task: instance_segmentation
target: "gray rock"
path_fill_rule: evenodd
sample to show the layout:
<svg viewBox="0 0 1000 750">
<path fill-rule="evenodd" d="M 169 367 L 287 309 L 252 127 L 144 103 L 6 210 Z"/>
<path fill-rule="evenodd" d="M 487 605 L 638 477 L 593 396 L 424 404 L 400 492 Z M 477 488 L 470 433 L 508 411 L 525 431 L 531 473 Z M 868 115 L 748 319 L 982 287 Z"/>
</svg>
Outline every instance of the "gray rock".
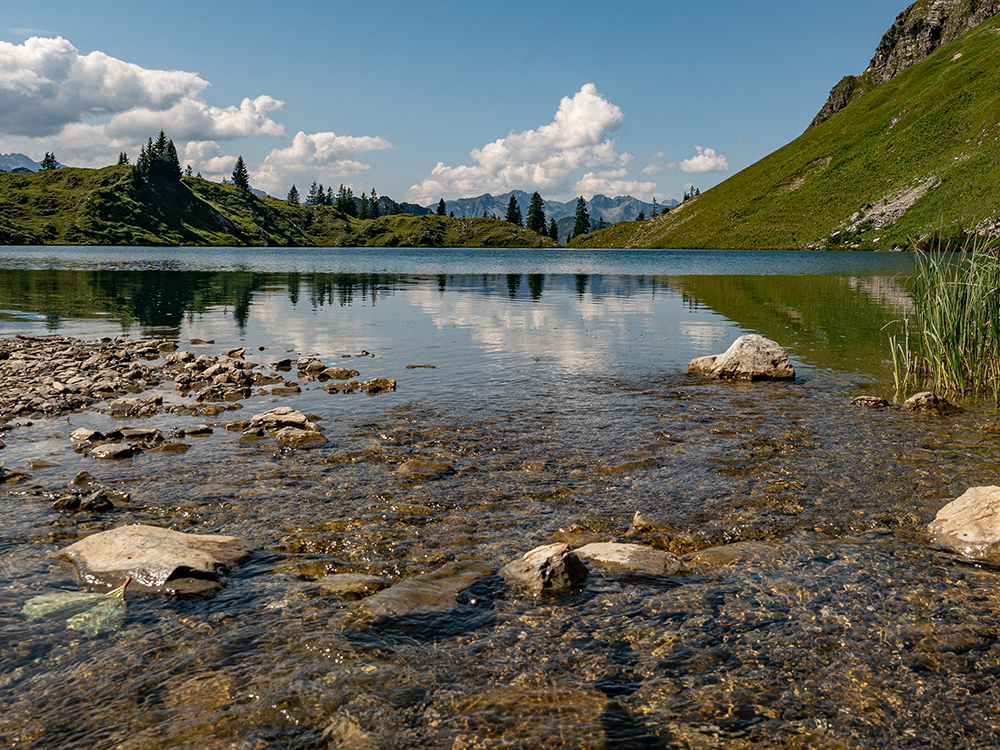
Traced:
<svg viewBox="0 0 1000 750">
<path fill-rule="evenodd" d="M 74 441 L 85 442 L 92 442 L 99 441 L 104 439 L 104 435 L 98 431 L 80 427 L 70 435 L 70 439 Z"/>
<path fill-rule="evenodd" d="M 753 381 L 771 379 L 790 379 L 795 377 L 795 372 L 784 349 L 775 342 L 760 335 L 752 334 L 739 337 L 724 354 L 694 359 L 689 363 L 689 370 L 718 378 L 742 379 Z"/>
<path fill-rule="evenodd" d="M 933 545 L 946 548 L 966 557 L 975 558 L 1000 559 L 1000 486 L 972 487 L 960 497 L 942 508 L 928 527 L 929 540 Z"/>
<path fill-rule="evenodd" d="M 338 367 L 328 367 L 318 374 L 318 380 L 322 381 L 328 379 L 337 380 L 349 380 L 359 375 L 359 371 Z"/>
<path fill-rule="evenodd" d="M 500 574 L 507 581 L 534 595 L 561 595 L 567 593 L 585 581 L 588 575 L 587 566 L 565 544 L 556 543 L 538 547 L 502 568 Z"/>
<path fill-rule="evenodd" d="M 861 396 L 854 398 L 851 402 L 852 405 L 861 407 L 879 409 L 886 408 L 889 406 L 889 402 L 884 398 L 873 396 Z"/>
<path fill-rule="evenodd" d="M 118 586 L 130 575 L 133 580 L 131 585 L 141 590 L 186 593 L 204 592 L 217 588 L 236 565 L 246 559 L 254 548 L 245 540 L 229 536 L 189 534 L 147 525 L 130 525 L 94 534 L 55 553 L 54 558 L 74 565 L 81 579 L 88 584 Z"/>
<path fill-rule="evenodd" d="M 397 616 L 420 612 L 438 612 L 450 610 L 455 606 L 459 595 L 479 579 L 491 573 L 494 569 L 485 563 L 473 562 L 447 564 L 427 574 L 406 579 L 363 600 L 360 605 L 365 611 L 374 616 Z"/>
<path fill-rule="evenodd" d="M 249 428 L 262 428 L 271 434 L 285 427 L 292 427 L 313 432 L 321 432 L 320 428 L 303 413 L 288 407 L 278 407 L 278 408 L 253 416 L 250 421 Z"/>
<path fill-rule="evenodd" d="M 609 569 L 649 575 L 676 575 L 684 573 L 686 569 L 679 559 L 671 553 L 643 545 L 619 543 L 593 543 L 575 550 L 576 555 L 586 564 Z"/>
</svg>

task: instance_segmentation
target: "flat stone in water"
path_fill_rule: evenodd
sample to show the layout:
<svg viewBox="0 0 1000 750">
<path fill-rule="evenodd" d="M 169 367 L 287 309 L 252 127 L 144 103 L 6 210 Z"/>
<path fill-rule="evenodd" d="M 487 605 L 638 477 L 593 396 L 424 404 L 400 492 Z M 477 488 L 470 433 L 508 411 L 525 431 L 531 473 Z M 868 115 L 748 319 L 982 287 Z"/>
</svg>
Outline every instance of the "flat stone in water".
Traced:
<svg viewBox="0 0 1000 750">
<path fill-rule="evenodd" d="M 412 459 L 405 462 L 398 467 L 395 473 L 401 476 L 409 476 L 433 478 L 446 476 L 455 473 L 455 469 L 449 464 L 443 462 L 429 461 L 421 459 Z"/>
<path fill-rule="evenodd" d="M 588 564 L 613 570 L 622 570 L 634 573 L 653 575 L 676 575 L 684 573 L 686 570 L 682 562 L 674 554 L 643 545 L 619 543 L 592 543 L 574 551 L 578 557 Z"/>
<path fill-rule="evenodd" d="M 113 460 L 131 458 L 134 456 L 134 451 L 131 445 L 109 444 L 103 444 L 94 447 L 89 454 L 96 459 L 111 459 Z"/>
<path fill-rule="evenodd" d="M 359 574 L 344 573 L 327 575 L 317 580 L 316 583 L 324 593 L 338 596 L 346 600 L 358 600 L 372 595 L 388 587 L 392 584 L 391 580 L 384 577 Z"/>
<path fill-rule="evenodd" d="M 404 580 L 363 600 L 359 605 L 370 614 L 376 616 L 395 616 L 421 612 L 435 612 L 446 611 L 454 607 L 458 596 L 476 581 L 492 572 L 493 566 L 478 562 L 448 563 L 432 572 Z"/>
<path fill-rule="evenodd" d="M 163 528 L 140 524 L 121 527 L 92 535 L 53 554 L 53 558 L 73 564 L 85 583 L 116 587 L 131 575 L 134 587 L 149 591 L 170 591 L 180 593 L 197 593 L 212 590 L 220 586 L 224 577 L 254 549 L 250 543 L 237 537 L 214 535 L 188 534 Z"/>
</svg>

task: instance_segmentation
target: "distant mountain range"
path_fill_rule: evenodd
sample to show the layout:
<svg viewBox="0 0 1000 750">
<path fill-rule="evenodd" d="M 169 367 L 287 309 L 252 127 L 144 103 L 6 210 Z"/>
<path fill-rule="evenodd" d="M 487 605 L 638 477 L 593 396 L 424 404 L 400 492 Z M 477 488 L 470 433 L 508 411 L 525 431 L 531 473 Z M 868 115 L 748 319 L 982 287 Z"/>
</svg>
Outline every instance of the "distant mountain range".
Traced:
<svg viewBox="0 0 1000 750">
<path fill-rule="evenodd" d="M 515 197 L 521 210 L 522 216 L 526 216 L 532 195 L 524 191 L 516 190 L 495 196 L 488 193 L 477 197 L 465 198 L 445 202 L 448 214 L 453 212 L 456 218 L 476 218 L 493 215 L 503 220 L 511 195 Z M 648 203 L 629 196 L 609 197 L 599 194 L 586 202 L 593 225 L 603 218 L 606 224 L 635 220 L 641 211 L 648 218 L 653 215 L 654 207 L 652 203 Z M 558 223 L 563 219 L 575 216 L 577 199 L 564 203 L 552 200 L 543 200 L 546 220 L 555 219 Z M 670 200 L 656 205 L 656 212 L 665 207 L 669 208 L 678 205 L 678 201 Z M 434 213 L 437 209 L 437 204 L 420 209 L 420 213 Z M 418 213 L 412 209 L 412 204 L 402 204 L 406 213 Z"/>
<path fill-rule="evenodd" d="M 41 164 L 34 161 L 24 154 L 15 153 L 9 154 L 0 154 L 0 172 L 14 172 L 20 170 L 26 170 L 32 173 L 36 172 L 40 170 Z"/>
</svg>

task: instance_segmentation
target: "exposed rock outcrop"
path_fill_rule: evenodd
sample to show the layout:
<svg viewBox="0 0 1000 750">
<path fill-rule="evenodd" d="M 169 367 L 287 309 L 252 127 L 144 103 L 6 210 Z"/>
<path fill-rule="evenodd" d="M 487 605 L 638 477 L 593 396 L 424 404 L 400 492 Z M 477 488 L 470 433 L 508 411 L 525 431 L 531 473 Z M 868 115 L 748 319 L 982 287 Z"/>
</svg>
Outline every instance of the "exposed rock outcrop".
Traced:
<svg viewBox="0 0 1000 750">
<path fill-rule="evenodd" d="M 890 80 L 908 68 L 926 58 L 936 49 L 956 39 L 998 13 L 1000 9 L 999 0 L 918 0 L 897 16 L 894 23 L 882 38 L 868 67 L 860 76 L 846 76 L 831 91 L 828 101 L 810 124 L 810 128 L 821 123 L 876 86 Z"/>
</svg>

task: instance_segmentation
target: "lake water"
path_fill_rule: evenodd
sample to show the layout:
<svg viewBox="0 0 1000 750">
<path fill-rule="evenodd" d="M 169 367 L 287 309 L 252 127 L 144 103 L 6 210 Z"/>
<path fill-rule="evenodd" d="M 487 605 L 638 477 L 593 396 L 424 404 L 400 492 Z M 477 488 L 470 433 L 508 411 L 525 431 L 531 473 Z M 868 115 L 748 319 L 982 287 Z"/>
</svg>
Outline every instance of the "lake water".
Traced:
<svg viewBox="0 0 1000 750">
<path fill-rule="evenodd" d="M 0 250 L 0 335 L 165 338 L 199 354 L 246 346 L 248 359 L 262 364 L 306 355 L 398 381 L 395 393 L 329 394 L 313 381 L 288 398 L 257 391 L 182 454 L 145 453 L 122 463 L 101 462 L 72 451 L 72 430 L 127 423 L 175 431 L 206 420 L 172 414 L 120 421 L 97 409 L 57 419 L 20 417 L 8 424 L 0 457 L 8 470 L 46 459 L 26 483 L 0 486 L 0 745 L 13 747 L 230 748 L 421 747 L 983 747 L 997 744 L 1000 659 L 998 572 L 928 547 L 924 529 L 939 508 L 971 486 L 996 483 L 1000 442 L 979 427 L 995 418 L 994 405 L 969 400 L 959 414 L 932 417 L 850 406 L 854 395 L 894 398 L 886 330 L 911 310 L 904 279 L 914 270 L 908 254 L 662 251 L 320 250 L 21 248 Z M 245 537 L 259 549 L 212 597 L 131 596 L 123 628 L 92 636 L 23 617 L 21 608 L 33 595 L 80 588 L 73 574 L 47 556 L 83 535 L 133 522 Z M 718 548 L 686 575 L 660 578 L 593 573 L 578 595 L 534 601 L 490 575 L 449 603 L 379 618 L 323 589 L 322 576 L 356 572 L 406 580 L 452 563 L 483 562 L 496 569 L 534 547 L 557 540 L 623 540 L 637 511 L 666 527 L 652 542 L 680 553 Z M 715 383 L 686 373 L 689 359 L 723 351 L 743 333 L 762 333 L 786 347 L 798 374 L 792 383 Z M 248 443 L 220 426 L 282 404 L 319 416 L 329 442 L 316 448 L 276 451 L 272 441 Z M 82 470 L 131 494 L 131 501 L 104 515 L 53 510 L 51 496 Z M 432 482 L 403 476 L 395 469 L 413 457 L 446 462 L 456 471 Z M 187 400 L 171 388 L 160 391 L 167 404 Z"/>
</svg>

